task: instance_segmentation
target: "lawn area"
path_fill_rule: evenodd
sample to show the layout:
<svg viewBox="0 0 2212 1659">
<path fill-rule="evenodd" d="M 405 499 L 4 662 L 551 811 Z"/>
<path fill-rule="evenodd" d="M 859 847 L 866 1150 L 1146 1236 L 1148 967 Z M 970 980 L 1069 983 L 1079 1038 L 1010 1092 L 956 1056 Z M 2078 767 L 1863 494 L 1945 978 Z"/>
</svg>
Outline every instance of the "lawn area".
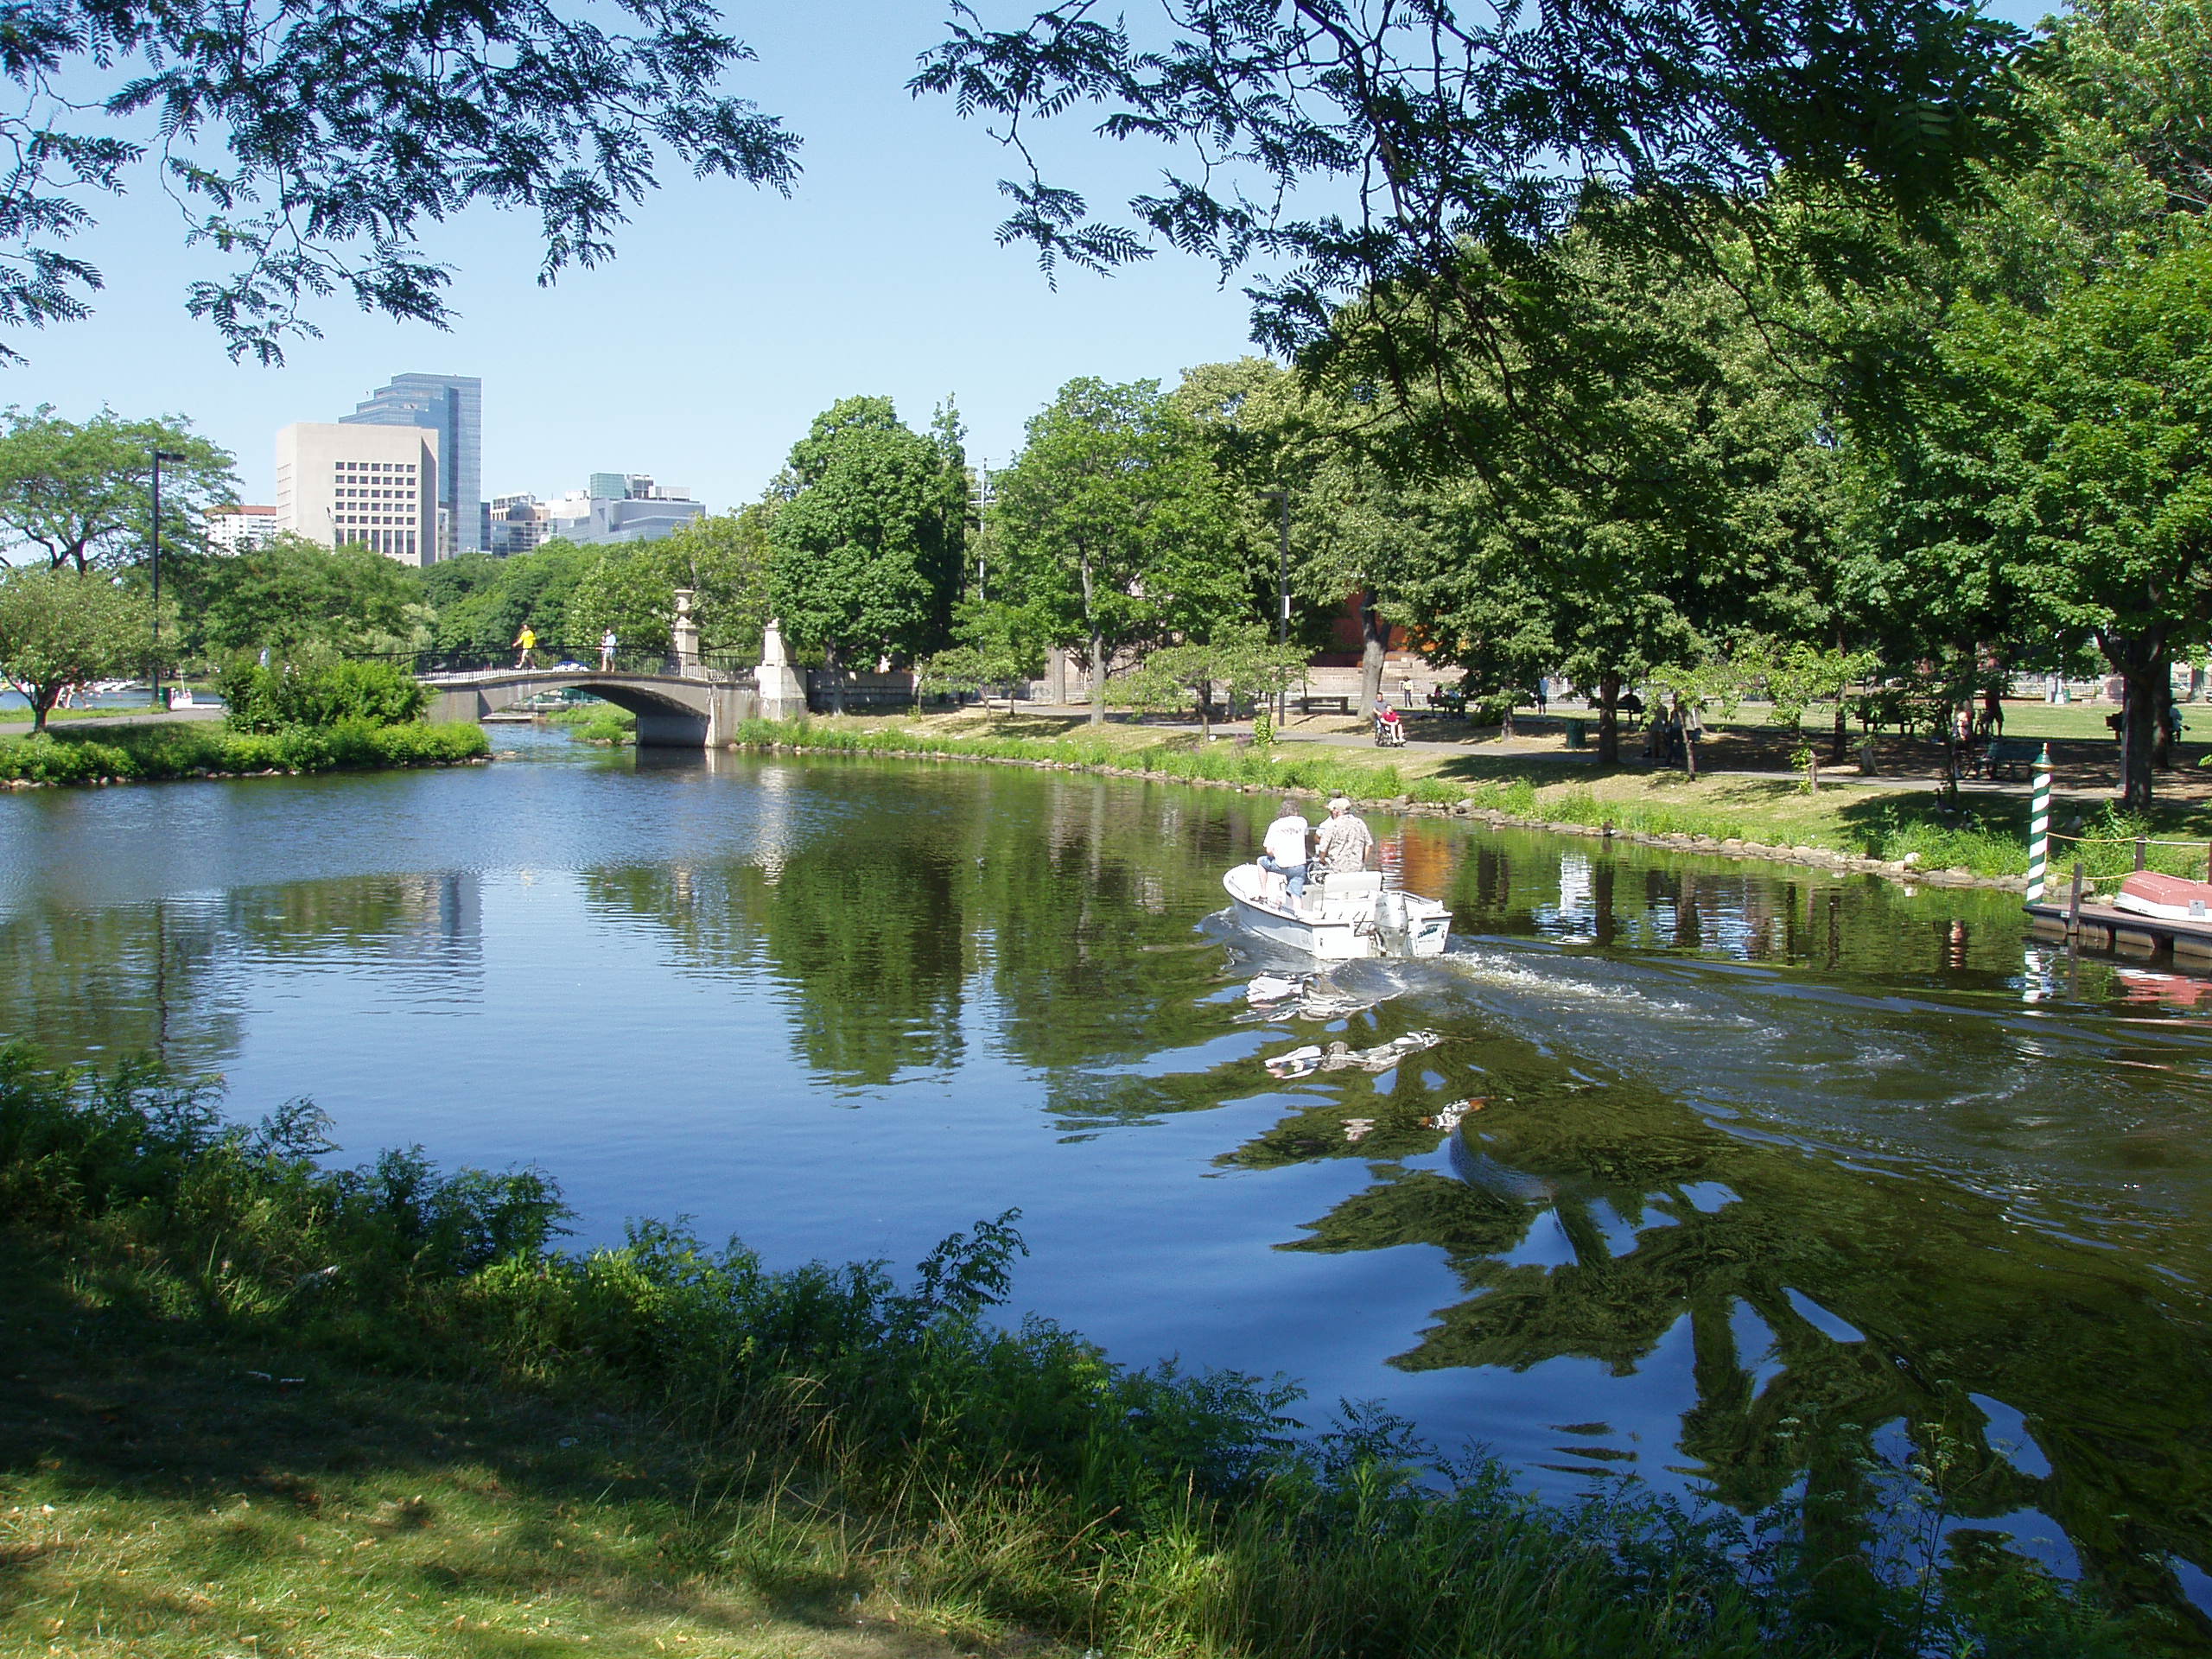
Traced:
<svg viewBox="0 0 2212 1659">
<path fill-rule="evenodd" d="M 13 1235 L 0 1255 L 0 1318 L 8 1328 L 9 1364 L 0 1377 L 0 1651 L 93 1659 L 207 1659 L 207 1656 L 414 1656 L 428 1659 L 560 1654 L 772 1656 L 784 1659 L 931 1659 L 953 1649 L 907 1622 L 848 1568 L 854 1542 L 835 1517 L 810 1516 L 798 1502 L 731 1502 L 745 1470 L 635 1415 L 563 1407 L 556 1399 L 346 1367 L 308 1351 L 224 1337 L 218 1322 L 152 1315 L 137 1304 L 125 1274 Z"/>
</svg>

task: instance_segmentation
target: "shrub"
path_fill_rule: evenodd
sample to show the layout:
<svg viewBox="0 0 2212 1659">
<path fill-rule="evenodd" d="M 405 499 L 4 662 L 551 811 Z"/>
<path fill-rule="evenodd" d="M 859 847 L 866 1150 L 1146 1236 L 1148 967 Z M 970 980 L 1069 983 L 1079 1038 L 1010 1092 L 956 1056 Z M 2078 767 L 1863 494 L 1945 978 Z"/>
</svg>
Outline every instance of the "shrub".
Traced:
<svg viewBox="0 0 2212 1659">
<path fill-rule="evenodd" d="M 270 733 L 291 727 L 323 728 L 353 720 L 380 727 L 418 721 L 427 706 L 429 694 L 406 670 L 391 662 L 340 661 L 308 665 L 286 664 L 261 667 L 250 661 L 239 661 L 217 677 L 217 688 L 226 706 L 226 725 L 235 732 Z"/>
<path fill-rule="evenodd" d="M 943 1243 L 902 1286 L 878 1262 L 772 1270 L 738 1243 L 715 1252 L 677 1228 L 638 1224 L 623 1247 L 575 1255 L 552 1249 L 566 1213 L 554 1183 L 532 1170 L 441 1175 L 414 1149 L 351 1170 L 325 1170 L 326 1120 L 301 1101 L 250 1127 L 223 1122 L 213 1090 L 130 1067 L 106 1077 L 45 1071 L 28 1049 L 0 1046 L 0 1218 L 46 1230 L 73 1262 L 99 1264 L 104 1296 L 129 1286 L 170 1317 L 223 1323 L 243 1339 L 428 1373 L 478 1376 L 651 1414 L 744 1459 L 757 1490 L 839 1518 L 895 1567 L 903 1602 L 958 1612 L 979 1634 L 1042 1625 L 1079 1646 L 1156 1654 L 1607 1656 L 1717 1659 L 1839 1651 L 1803 1566 L 1763 1571 L 1742 1526 L 1629 1497 L 1560 1513 L 1519 1495 L 1495 1464 L 1436 1460 L 1393 1418 L 1353 1408 L 1327 1433 L 1302 1433 L 1291 1384 L 1116 1366 L 1090 1342 L 1046 1320 L 996 1321 L 1022 1246 L 1013 1211 Z M 2118 1656 L 2122 1635 L 2089 1605 L 2025 1568 L 1998 1586 L 1866 1586 L 1862 1618 L 1873 1651 Z M 732 1565 L 770 1547 L 754 1527 L 731 1538 Z"/>
<path fill-rule="evenodd" d="M 162 724 L 110 730 L 99 741 L 65 733 L 0 741 L 0 779 L 43 784 L 79 784 L 107 778 L 140 781 L 277 769 L 299 772 L 447 764 L 484 756 L 490 747 L 480 728 L 464 723 L 381 725 L 357 717 L 340 720 L 324 728 L 294 727 L 270 733 L 232 733 L 205 725 Z"/>
</svg>

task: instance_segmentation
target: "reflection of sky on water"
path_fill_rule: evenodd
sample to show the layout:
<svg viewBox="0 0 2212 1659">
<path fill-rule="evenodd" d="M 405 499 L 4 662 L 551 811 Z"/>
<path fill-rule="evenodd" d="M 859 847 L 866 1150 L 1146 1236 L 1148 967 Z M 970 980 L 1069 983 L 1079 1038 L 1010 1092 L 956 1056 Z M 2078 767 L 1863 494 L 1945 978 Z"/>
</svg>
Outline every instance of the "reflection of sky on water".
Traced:
<svg viewBox="0 0 2212 1659">
<path fill-rule="evenodd" d="M 1406 869 L 1455 904 L 1460 944 L 1445 963 L 1343 969 L 1338 987 L 1370 1009 L 1320 1022 L 1248 1012 L 1238 964 L 1191 925 L 1220 904 L 1220 868 L 1249 851 L 1269 804 L 1231 795 L 968 768 L 626 762 L 503 734 L 534 762 L 456 772 L 31 794 L 0 801 L 0 963 L 20 987 L 0 1026 L 83 1053 L 149 1046 L 226 1073 L 242 1113 L 306 1093 L 334 1115 L 349 1155 L 418 1141 L 445 1163 L 538 1163 L 563 1181 L 586 1243 L 616 1238 L 628 1216 L 688 1217 L 710 1240 L 737 1233 L 775 1261 L 880 1255 L 911 1263 L 947 1231 L 1017 1205 L 1031 1248 L 1019 1295 L 1136 1362 L 1161 1355 L 1303 1378 L 1317 1402 L 1379 1397 L 1444 1444 L 1484 1443 L 1553 1492 L 1628 1471 L 1668 1490 L 1784 1494 L 1798 1474 L 1757 1467 L 1808 1387 L 1886 1401 L 1884 1368 L 1917 1367 L 1904 1410 L 1949 1398 L 2006 1470 L 1992 1491 L 2043 1491 L 2084 1382 L 2029 1368 L 1999 1387 L 1981 1380 L 2016 1357 L 2007 1256 L 2035 1265 L 2037 1294 L 2103 1302 L 2144 1366 L 2196 1314 L 2206 1274 L 2208 1037 L 2189 987 L 2023 946 L 2016 900 L 1980 893 L 1904 894 L 1866 880 L 1415 821 L 1399 837 Z M 1367 1046 L 1424 1026 L 1446 1037 L 1414 1065 L 1274 1084 L 1256 1061 L 1307 1040 Z M 2056 1567 L 2045 1513 L 2007 1497 L 1947 1525 L 2007 1534 Z M 2158 1412 L 2190 1415 L 2202 1368 L 2156 1376 Z M 1932 1297 L 1965 1322 L 1953 1357 L 1919 1324 Z M 2158 1540 L 2173 1584 L 2201 1539 Z M 1452 1102 L 1473 1103 L 1456 1135 L 1419 1127 Z"/>
</svg>

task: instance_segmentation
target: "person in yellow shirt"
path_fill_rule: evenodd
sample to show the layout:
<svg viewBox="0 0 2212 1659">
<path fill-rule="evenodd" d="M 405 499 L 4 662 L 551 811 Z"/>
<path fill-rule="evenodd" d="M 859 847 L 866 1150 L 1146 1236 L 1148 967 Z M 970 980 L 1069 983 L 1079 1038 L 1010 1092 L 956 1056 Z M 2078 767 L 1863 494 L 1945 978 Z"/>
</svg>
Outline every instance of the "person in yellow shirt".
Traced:
<svg viewBox="0 0 2212 1659">
<path fill-rule="evenodd" d="M 538 639 L 529 622 L 525 621 L 521 627 L 514 644 L 518 654 L 515 666 L 518 669 L 537 666 L 534 652 Z"/>
</svg>

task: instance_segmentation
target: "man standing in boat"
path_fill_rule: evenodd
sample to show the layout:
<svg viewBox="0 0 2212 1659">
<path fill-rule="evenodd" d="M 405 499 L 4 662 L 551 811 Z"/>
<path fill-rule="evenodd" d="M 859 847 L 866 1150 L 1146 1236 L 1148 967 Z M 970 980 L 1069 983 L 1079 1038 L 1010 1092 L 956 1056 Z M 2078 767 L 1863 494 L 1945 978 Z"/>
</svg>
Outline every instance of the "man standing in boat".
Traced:
<svg viewBox="0 0 2212 1659">
<path fill-rule="evenodd" d="M 1316 831 L 1314 862 L 1324 874 L 1364 870 L 1375 842 L 1370 832 L 1362 819 L 1352 812 L 1351 798 L 1339 793 L 1328 801 L 1329 817 Z"/>
<path fill-rule="evenodd" d="M 1308 861 L 1307 842 L 1311 826 L 1294 800 L 1282 800 L 1278 817 L 1269 824 L 1265 835 L 1262 853 L 1257 861 L 1260 869 L 1285 877 L 1289 905 L 1294 907 L 1303 894 L 1306 880 Z"/>
</svg>

